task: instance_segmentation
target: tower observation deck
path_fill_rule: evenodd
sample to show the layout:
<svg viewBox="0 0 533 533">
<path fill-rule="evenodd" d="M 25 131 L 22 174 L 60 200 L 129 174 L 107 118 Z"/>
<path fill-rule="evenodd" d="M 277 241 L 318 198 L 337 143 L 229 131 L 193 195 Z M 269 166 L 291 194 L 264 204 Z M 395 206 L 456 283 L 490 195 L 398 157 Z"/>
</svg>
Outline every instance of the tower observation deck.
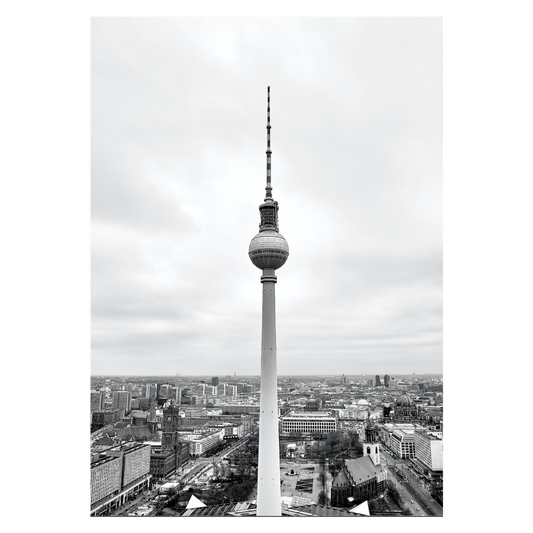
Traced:
<svg viewBox="0 0 533 533">
<path fill-rule="evenodd" d="M 251 241 L 249 248 L 249 256 L 253 264 L 263 271 L 261 282 L 263 286 L 261 356 L 261 374 L 258 469 L 257 516 L 281 516 L 278 409 L 277 394 L 277 360 L 275 298 L 275 285 L 277 281 L 275 271 L 284 265 L 289 255 L 288 243 L 279 232 L 278 216 L 279 206 L 272 196 L 271 172 L 270 119 L 270 86 L 267 90 L 267 182 L 264 203 L 259 206 L 260 216 L 259 232 Z"/>
</svg>

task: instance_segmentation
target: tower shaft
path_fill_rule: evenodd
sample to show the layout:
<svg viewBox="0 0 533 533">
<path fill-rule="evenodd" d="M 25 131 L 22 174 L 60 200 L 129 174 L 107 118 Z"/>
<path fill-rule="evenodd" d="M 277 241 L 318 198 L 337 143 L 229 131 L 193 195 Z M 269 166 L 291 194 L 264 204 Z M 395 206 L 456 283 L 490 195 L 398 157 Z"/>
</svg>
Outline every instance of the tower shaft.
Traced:
<svg viewBox="0 0 533 533">
<path fill-rule="evenodd" d="M 262 327 L 261 350 L 261 380 L 260 403 L 259 446 L 258 471 L 257 516 L 281 516 L 280 470 L 279 451 L 279 438 L 277 388 L 277 357 L 276 334 L 275 291 L 276 278 L 274 269 L 264 269 L 262 279 Z"/>
</svg>

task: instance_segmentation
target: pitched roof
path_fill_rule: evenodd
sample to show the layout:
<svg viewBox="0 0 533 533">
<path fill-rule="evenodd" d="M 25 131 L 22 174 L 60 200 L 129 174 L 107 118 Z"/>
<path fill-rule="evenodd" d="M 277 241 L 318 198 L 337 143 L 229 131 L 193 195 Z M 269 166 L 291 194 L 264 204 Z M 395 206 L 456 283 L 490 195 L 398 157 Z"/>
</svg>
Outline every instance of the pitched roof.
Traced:
<svg viewBox="0 0 533 533">
<path fill-rule="evenodd" d="M 355 459 L 345 461 L 345 466 L 356 485 L 371 480 L 377 476 L 378 472 L 382 471 L 381 465 L 376 465 L 375 466 L 369 455 Z"/>
<path fill-rule="evenodd" d="M 349 484 L 350 482 L 346 474 L 342 469 L 337 476 L 335 478 L 332 485 L 333 487 L 342 486 L 342 485 L 347 483 Z"/>
</svg>

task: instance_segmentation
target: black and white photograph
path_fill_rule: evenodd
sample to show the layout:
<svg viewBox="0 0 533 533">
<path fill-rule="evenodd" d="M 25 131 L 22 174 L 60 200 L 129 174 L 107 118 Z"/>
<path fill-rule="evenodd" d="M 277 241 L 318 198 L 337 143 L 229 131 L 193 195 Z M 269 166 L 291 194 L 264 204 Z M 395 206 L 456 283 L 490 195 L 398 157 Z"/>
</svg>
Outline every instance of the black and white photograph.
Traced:
<svg viewBox="0 0 533 533">
<path fill-rule="evenodd" d="M 442 237 L 443 25 L 440 17 L 402 18 L 94 18 L 91 30 L 91 516 L 330 516 L 334 517 L 389 516 L 438 517 L 443 515 L 443 246 Z"/>
</svg>

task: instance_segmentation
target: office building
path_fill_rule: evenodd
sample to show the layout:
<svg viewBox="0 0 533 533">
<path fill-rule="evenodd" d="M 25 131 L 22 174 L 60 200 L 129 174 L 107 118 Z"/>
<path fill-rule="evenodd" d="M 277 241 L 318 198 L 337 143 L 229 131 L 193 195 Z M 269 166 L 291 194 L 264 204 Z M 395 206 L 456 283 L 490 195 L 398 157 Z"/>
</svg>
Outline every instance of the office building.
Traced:
<svg viewBox="0 0 533 533">
<path fill-rule="evenodd" d="M 100 391 L 91 391 L 91 395 L 90 412 L 92 413 L 95 411 L 99 411 L 104 409 L 105 401 L 105 393 Z"/>
<path fill-rule="evenodd" d="M 331 412 L 314 412 L 292 411 L 281 418 L 281 432 L 283 436 L 298 435 L 321 435 L 331 433 L 337 431 L 337 419 Z"/>
<path fill-rule="evenodd" d="M 105 455 L 96 458 L 91 464 L 91 516 L 96 516 L 107 513 L 117 508 L 126 502 L 128 498 L 148 488 L 151 479 L 150 470 L 150 446 L 142 443 L 128 443 L 114 446 L 106 450 Z"/>
<path fill-rule="evenodd" d="M 112 396 L 113 400 L 112 407 L 113 410 L 120 409 L 124 410 L 124 413 L 128 415 L 131 410 L 131 392 L 125 391 L 115 391 Z"/>
<path fill-rule="evenodd" d="M 172 388 L 170 384 L 163 384 L 160 386 L 159 393 L 159 397 L 162 399 L 166 399 L 170 398 Z"/>
<path fill-rule="evenodd" d="M 175 401 L 177 405 L 181 405 L 182 401 L 182 388 L 180 387 L 176 387 L 175 392 Z"/>
<path fill-rule="evenodd" d="M 189 452 L 191 456 L 199 457 L 203 455 L 212 448 L 218 445 L 223 441 L 225 432 L 224 428 L 208 428 L 207 430 L 190 433 L 180 433 L 180 440 L 189 441 Z"/>
<path fill-rule="evenodd" d="M 443 470 L 443 448 L 442 433 L 436 432 L 429 432 L 422 429 L 418 429 L 414 431 L 415 449 L 415 457 L 426 467 L 436 472 Z"/>
</svg>

